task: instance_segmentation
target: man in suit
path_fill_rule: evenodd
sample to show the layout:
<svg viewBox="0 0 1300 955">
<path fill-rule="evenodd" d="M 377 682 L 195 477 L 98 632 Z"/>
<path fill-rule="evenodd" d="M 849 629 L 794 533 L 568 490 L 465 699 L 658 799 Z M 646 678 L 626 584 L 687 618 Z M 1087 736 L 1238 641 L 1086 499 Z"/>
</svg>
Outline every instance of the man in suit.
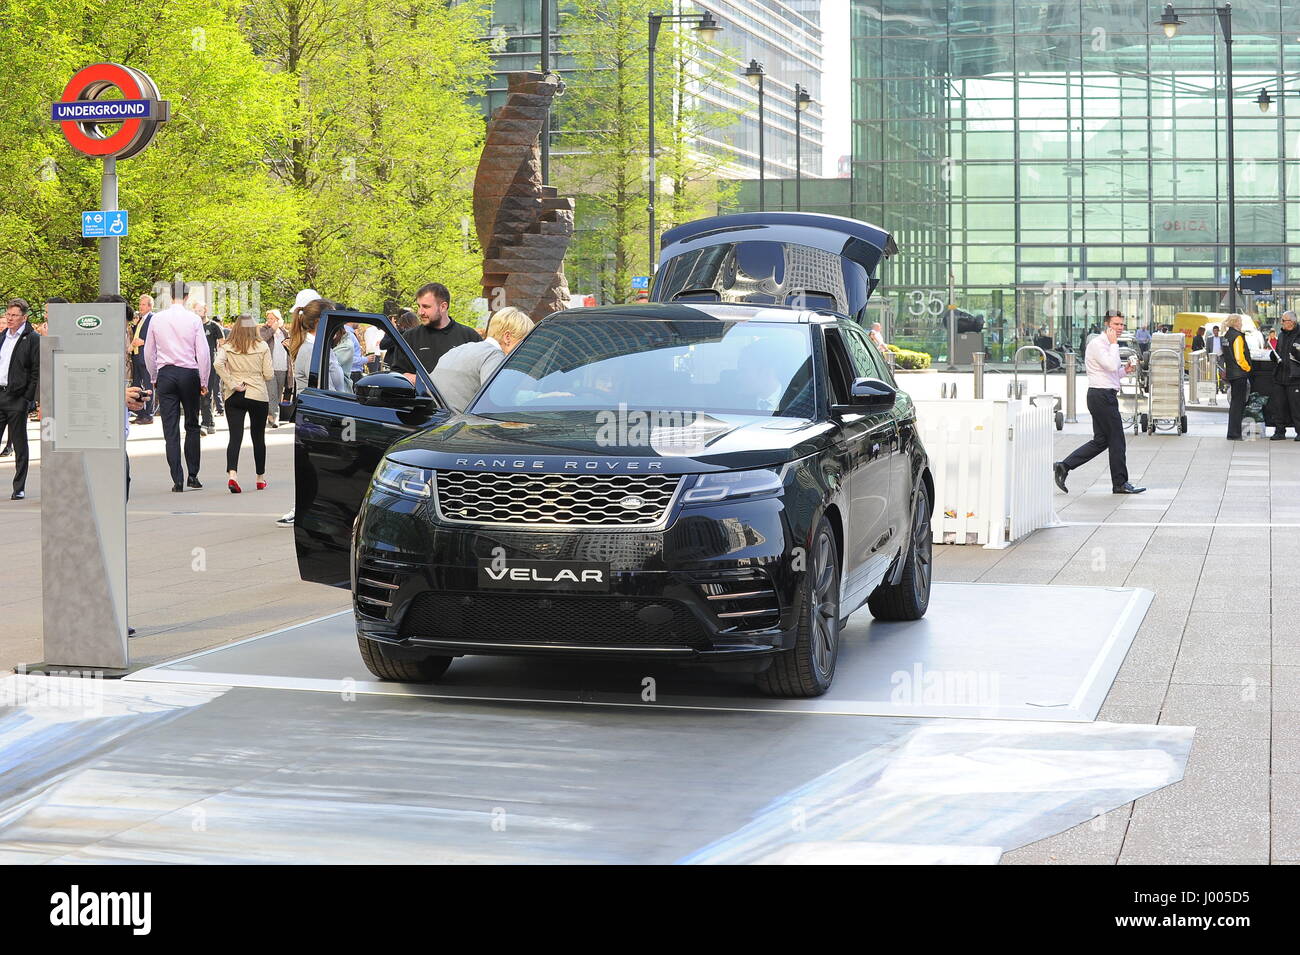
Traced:
<svg viewBox="0 0 1300 955">
<path fill-rule="evenodd" d="M 131 354 L 132 366 L 132 384 L 145 392 L 154 391 L 144 358 L 144 347 L 153 313 L 154 301 L 151 295 L 145 294 L 140 296 L 138 313 L 134 326 Z M 145 400 L 143 407 L 135 412 L 134 423 L 143 425 L 152 423 L 157 404 L 156 396 Z"/>
<path fill-rule="evenodd" d="M 39 382 L 39 336 L 28 320 L 30 308 L 26 300 L 15 298 L 7 302 L 3 334 L 0 338 L 0 421 L 9 435 L 14 447 L 15 471 L 11 500 L 24 500 L 29 461 L 27 419 L 35 404 Z"/>
</svg>

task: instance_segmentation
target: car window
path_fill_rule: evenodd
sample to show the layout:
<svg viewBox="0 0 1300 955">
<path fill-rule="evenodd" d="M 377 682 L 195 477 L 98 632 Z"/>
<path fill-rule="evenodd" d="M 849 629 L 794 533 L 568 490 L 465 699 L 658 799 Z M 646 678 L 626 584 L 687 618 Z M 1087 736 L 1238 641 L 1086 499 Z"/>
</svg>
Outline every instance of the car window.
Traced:
<svg viewBox="0 0 1300 955">
<path fill-rule="evenodd" d="M 318 354 L 317 380 L 322 391 L 349 396 L 355 394 L 355 382 L 366 375 L 392 370 L 383 360 L 383 352 L 372 352 L 388 329 L 379 319 L 369 323 L 357 315 L 338 313 L 327 313 L 322 318 L 318 331 L 318 339 L 323 333 L 325 345 Z M 419 374 L 416 383 L 417 392 L 424 395 L 433 394 L 424 374 Z M 410 348 L 403 342 L 395 346 Z"/>
<path fill-rule="evenodd" d="M 825 329 L 825 339 L 828 363 L 828 377 L 830 382 L 832 404 L 846 404 L 849 399 L 852 381 L 857 375 L 851 359 L 839 330 L 832 325 Z"/>
<path fill-rule="evenodd" d="M 642 410 L 675 410 L 811 418 L 815 409 L 811 351 L 807 326 L 790 323 L 702 320 L 635 320 L 594 316 L 577 319 L 551 318 L 541 324 L 513 351 L 471 408 L 475 414 L 513 413 L 527 411 L 598 411 L 622 406 Z"/>
<path fill-rule="evenodd" d="M 893 385 L 893 377 L 878 349 L 861 328 L 849 325 L 844 327 L 846 342 L 860 377 L 874 377 Z"/>
</svg>

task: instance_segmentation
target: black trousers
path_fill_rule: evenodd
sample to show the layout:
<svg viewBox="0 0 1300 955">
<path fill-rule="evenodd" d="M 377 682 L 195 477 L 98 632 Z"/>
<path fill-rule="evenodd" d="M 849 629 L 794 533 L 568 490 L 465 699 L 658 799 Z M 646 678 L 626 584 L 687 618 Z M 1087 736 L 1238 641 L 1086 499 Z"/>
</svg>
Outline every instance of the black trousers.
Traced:
<svg viewBox="0 0 1300 955">
<path fill-rule="evenodd" d="M 154 391 L 143 354 L 132 355 L 132 384 L 146 391 Z M 150 418 L 156 413 L 158 397 L 155 391 L 151 398 L 146 399 L 145 408 L 134 414 L 146 418 Z"/>
<path fill-rule="evenodd" d="M 225 402 L 229 438 L 226 457 L 228 470 L 237 470 L 244 428 L 244 416 L 248 415 L 255 462 L 256 474 L 265 474 L 266 460 L 265 432 L 269 407 L 268 402 L 249 399 L 243 393 L 236 391 Z"/>
<path fill-rule="evenodd" d="M 1082 445 L 1069 455 L 1063 462 L 1067 470 L 1074 470 L 1104 451 L 1109 451 L 1109 457 L 1112 486 L 1118 487 L 1128 483 L 1128 474 L 1126 466 L 1126 449 L 1123 423 L 1119 411 L 1117 393 L 1112 389 L 1089 388 L 1086 399 L 1087 407 L 1092 419 L 1094 434 L 1092 440 Z"/>
<path fill-rule="evenodd" d="M 160 369 L 155 383 L 162 420 L 168 464 L 174 484 L 183 484 L 186 475 L 182 472 L 180 428 L 180 417 L 183 410 L 185 427 L 184 446 L 184 463 L 190 477 L 197 477 L 200 465 L 200 425 L 199 421 L 200 387 L 198 370 L 167 365 Z"/>
<path fill-rule="evenodd" d="M 29 403 L 23 394 L 17 393 L 0 392 L 0 425 L 14 449 L 15 472 L 12 490 L 16 493 L 24 490 L 29 468 L 29 446 L 27 432 L 27 417 L 30 411 Z"/>
<path fill-rule="evenodd" d="M 1300 380 L 1277 385 L 1276 410 L 1275 424 L 1279 434 L 1283 433 L 1288 426 L 1296 428 L 1296 433 L 1300 436 Z"/>
<path fill-rule="evenodd" d="M 1248 378 L 1243 376 L 1228 381 L 1230 396 L 1229 405 L 1227 438 L 1242 438 L 1243 415 L 1249 395 L 1250 387 Z"/>
</svg>

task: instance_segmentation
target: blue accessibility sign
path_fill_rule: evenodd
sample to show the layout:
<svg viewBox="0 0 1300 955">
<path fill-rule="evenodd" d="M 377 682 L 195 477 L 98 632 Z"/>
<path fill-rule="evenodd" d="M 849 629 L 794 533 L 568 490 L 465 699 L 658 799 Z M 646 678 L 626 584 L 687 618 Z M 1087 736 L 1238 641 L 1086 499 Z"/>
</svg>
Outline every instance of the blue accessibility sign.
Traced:
<svg viewBox="0 0 1300 955">
<path fill-rule="evenodd" d="M 109 211 L 86 211 L 82 213 L 82 238 L 96 238 L 119 237 L 127 235 L 128 229 L 128 212 L 124 210 L 113 210 Z"/>
<path fill-rule="evenodd" d="M 649 276 L 632 276 L 631 281 L 631 287 L 633 291 L 645 290 L 649 290 Z"/>
</svg>

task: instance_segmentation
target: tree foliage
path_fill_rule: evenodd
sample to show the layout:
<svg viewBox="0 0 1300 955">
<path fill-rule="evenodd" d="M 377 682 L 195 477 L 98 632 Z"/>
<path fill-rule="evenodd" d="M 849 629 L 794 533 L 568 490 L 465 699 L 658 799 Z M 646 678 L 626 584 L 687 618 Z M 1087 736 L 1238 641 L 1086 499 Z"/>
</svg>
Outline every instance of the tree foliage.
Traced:
<svg viewBox="0 0 1300 955">
<path fill-rule="evenodd" d="M 652 254 L 648 232 L 648 105 L 649 91 L 648 14 L 666 9 L 658 0 L 570 0 L 563 25 L 577 70 L 563 100 L 557 101 L 562 127 L 575 136 L 574 154 L 566 157 L 556 178 L 562 194 L 578 194 L 576 255 L 612 257 L 608 271 L 618 301 L 628 297 L 633 274 L 648 274 Z M 726 90 L 734 81 L 733 60 L 725 52 L 705 47 L 690 28 L 665 22 L 659 37 L 655 66 L 657 183 L 656 232 L 710 213 L 716 207 L 717 191 L 702 189 L 702 183 L 713 180 L 726 162 L 722 151 L 700 151 L 697 139 L 707 130 L 716 131 L 735 122 L 735 114 L 709 103 L 700 92 Z M 572 270 L 579 274 L 602 272 L 598 261 Z"/>
<path fill-rule="evenodd" d="M 50 107 L 76 69 L 103 60 L 138 67 L 153 76 L 173 115 L 144 153 L 118 164 L 121 207 L 130 211 L 130 235 L 121 243 L 123 292 L 133 294 L 179 272 L 189 279 L 262 284 L 262 300 L 280 300 L 307 284 L 358 307 L 377 308 L 386 299 L 409 299 L 417 285 L 436 278 L 451 287 L 461 308 L 476 293 L 480 261 L 471 230 L 463 229 L 484 124 L 470 102 L 484 87 L 488 65 L 478 4 L 447 5 L 439 0 L 146 0 L 128 4 L 97 0 L 0 0 L 0 36 L 11 53 L 11 68 L 0 77 L 0 127 L 8 147 L 0 153 L 0 257 L 8 292 L 37 300 L 55 293 L 81 300 L 97 294 L 96 241 L 80 239 L 80 211 L 99 208 L 101 163 L 72 151 L 48 116 Z"/>
<path fill-rule="evenodd" d="M 470 99 L 485 88 L 489 65 L 478 4 L 448 5 L 437 0 L 251 0 L 244 20 L 253 43 L 293 88 L 290 120 L 269 162 L 277 177 L 293 189 L 301 202 L 300 241 L 303 281 L 328 296 L 353 302 L 409 298 L 419 284 L 440 280 L 452 290 L 454 308 L 461 309 L 480 292 L 481 257 L 471 227 L 473 177 L 485 127 Z"/>
<path fill-rule="evenodd" d="M 0 152 L 0 260 L 8 288 L 37 300 L 53 294 L 84 300 L 98 294 L 96 241 L 80 239 L 80 212 L 100 207 L 101 162 L 73 152 L 49 117 L 50 106 L 76 71 L 94 62 L 113 61 L 145 70 L 172 104 L 172 119 L 143 154 L 118 164 L 120 205 L 130 211 L 130 235 L 121 244 L 123 291 L 138 292 L 178 272 L 203 279 L 265 282 L 297 271 L 298 252 L 294 240 L 295 196 L 267 175 L 262 164 L 266 145 L 285 121 L 285 85 L 256 59 L 233 18 L 233 5 L 217 0 L 144 0 L 130 5 L 94 0 L 9 0 L 0 9 L 0 40 L 11 55 L 11 68 L 0 79 L 0 129 L 8 148 Z"/>
</svg>

